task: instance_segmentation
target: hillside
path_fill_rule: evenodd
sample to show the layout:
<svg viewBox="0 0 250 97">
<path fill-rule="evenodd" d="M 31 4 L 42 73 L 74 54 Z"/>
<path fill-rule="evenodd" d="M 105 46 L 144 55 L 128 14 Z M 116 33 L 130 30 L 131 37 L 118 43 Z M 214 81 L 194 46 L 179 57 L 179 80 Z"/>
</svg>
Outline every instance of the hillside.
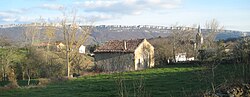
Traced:
<svg viewBox="0 0 250 97">
<path fill-rule="evenodd" d="M 171 28 L 160 26 L 116 26 L 112 25 L 108 26 L 102 25 L 100 26 L 96 26 L 94 27 L 90 36 L 86 44 L 91 44 L 102 43 L 109 40 L 119 40 L 128 39 L 147 38 L 151 38 L 160 37 L 158 36 L 164 37 L 168 36 Z M 10 27 L 1 27 L 0 30 L 0 35 L 3 36 L 8 37 L 15 42 L 22 42 L 24 39 L 24 34 L 26 27 L 24 26 L 14 26 Z M 238 38 L 242 36 L 242 32 L 238 31 L 227 30 L 223 30 L 222 32 L 217 35 L 216 40 L 221 40 L 231 38 Z M 61 31 L 59 27 L 55 35 L 58 36 L 54 38 L 54 41 L 61 40 L 63 39 Z M 39 37 L 42 41 L 46 41 L 46 39 L 44 39 L 44 35 L 41 33 L 36 36 L 37 37 Z M 207 29 L 202 29 L 203 34 L 206 34 Z M 44 28 L 40 27 L 40 32 L 43 32 Z M 250 35 L 250 33 L 246 31 L 247 35 Z"/>
</svg>

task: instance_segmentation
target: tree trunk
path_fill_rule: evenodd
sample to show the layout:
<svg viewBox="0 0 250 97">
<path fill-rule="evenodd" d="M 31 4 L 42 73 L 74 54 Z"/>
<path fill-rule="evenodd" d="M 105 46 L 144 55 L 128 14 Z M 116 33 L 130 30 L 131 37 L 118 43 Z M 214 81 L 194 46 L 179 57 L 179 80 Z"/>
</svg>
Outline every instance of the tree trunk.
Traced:
<svg viewBox="0 0 250 97">
<path fill-rule="evenodd" d="M 28 68 L 27 73 L 28 80 L 27 84 L 29 87 L 31 78 L 30 75 L 30 70 Z"/>
<path fill-rule="evenodd" d="M 69 79 L 70 77 L 70 67 L 69 56 L 69 52 L 67 50 L 66 55 L 67 67 L 67 75 Z"/>
<path fill-rule="evenodd" d="M 22 75 L 22 80 L 25 80 L 25 72 L 23 70 Z"/>
<path fill-rule="evenodd" d="M 175 42 L 173 45 L 173 59 L 174 57 L 173 61 L 176 62 L 176 56 L 175 51 L 176 47 L 175 46 Z"/>
<path fill-rule="evenodd" d="M 6 71 L 4 66 L 3 69 L 3 81 L 4 81 L 8 80 L 6 78 Z"/>
<path fill-rule="evenodd" d="M 10 87 L 15 88 L 19 87 L 18 82 L 17 84 L 16 76 L 14 71 L 15 70 L 9 67 L 8 68 L 8 78 L 10 82 Z"/>
<path fill-rule="evenodd" d="M 70 72 L 71 66 L 70 65 L 69 54 L 70 50 L 68 46 L 69 43 L 66 41 L 66 57 L 67 71 L 67 77 L 70 78 Z"/>
</svg>

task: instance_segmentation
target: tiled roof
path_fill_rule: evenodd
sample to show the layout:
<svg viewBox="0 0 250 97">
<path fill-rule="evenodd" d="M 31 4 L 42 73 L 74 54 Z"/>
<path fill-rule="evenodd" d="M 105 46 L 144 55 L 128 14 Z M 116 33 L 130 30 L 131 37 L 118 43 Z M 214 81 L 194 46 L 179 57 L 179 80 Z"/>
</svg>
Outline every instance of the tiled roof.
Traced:
<svg viewBox="0 0 250 97">
<path fill-rule="evenodd" d="M 136 40 L 114 40 L 106 42 L 106 43 L 99 47 L 94 51 L 95 53 L 110 52 L 134 52 L 135 50 L 138 46 L 143 40 L 144 39 L 138 39 Z M 125 49 L 125 45 L 126 43 L 126 47 Z"/>
</svg>

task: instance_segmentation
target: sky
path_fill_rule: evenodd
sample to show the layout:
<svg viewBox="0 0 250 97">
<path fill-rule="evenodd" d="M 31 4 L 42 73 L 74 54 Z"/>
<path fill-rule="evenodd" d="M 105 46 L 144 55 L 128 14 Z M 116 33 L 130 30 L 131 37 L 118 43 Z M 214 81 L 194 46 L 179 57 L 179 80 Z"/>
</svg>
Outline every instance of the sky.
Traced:
<svg viewBox="0 0 250 97">
<path fill-rule="evenodd" d="M 57 22 L 61 20 L 64 16 L 68 17 L 72 16 L 72 14 L 76 15 L 77 21 L 84 23 L 92 23 L 95 25 L 145 25 L 168 26 L 178 25 L 191 27 L 194 25 L 200 25 L 204 28 L 206 23 L 214 19 L 217 20 L 220 26 L 224 26 L 224 29 L 233 30 L 246 31 L 250 31 L 250 0 L 0 0 L 0 24 L 20 24 L 43 21 L 50 22 Z"/>
</svg>

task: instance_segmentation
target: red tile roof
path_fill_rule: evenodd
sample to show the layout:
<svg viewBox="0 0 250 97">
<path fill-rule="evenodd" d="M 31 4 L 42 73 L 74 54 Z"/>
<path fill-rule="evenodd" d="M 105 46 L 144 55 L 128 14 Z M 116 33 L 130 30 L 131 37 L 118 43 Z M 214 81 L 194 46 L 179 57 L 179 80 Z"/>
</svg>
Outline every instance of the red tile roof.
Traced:
<svg viewBox="0 0 250 97">
<path fill-rule="evenodd" d="M 116 52 L 134 52 L 135 50 L 138 46 L 143 40 L 144 39 L 137 39 L 135 40 L 114 40 L 106 42 L 105 44 L 97 48 L 94 52 L 97 53 Z M 126 44 L 126 48 L 125 50 L 125 45 L 123 44 Z"/>
</svg>

